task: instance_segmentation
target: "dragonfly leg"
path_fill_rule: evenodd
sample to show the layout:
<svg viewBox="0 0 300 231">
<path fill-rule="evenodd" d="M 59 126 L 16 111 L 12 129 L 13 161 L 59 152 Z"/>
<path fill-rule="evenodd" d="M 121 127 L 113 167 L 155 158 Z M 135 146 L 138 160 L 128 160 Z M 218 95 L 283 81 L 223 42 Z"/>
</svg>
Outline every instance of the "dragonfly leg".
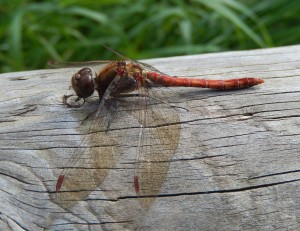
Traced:
<svg viewBox="0 0 300 231">
<path fill-rule="evenodd" d="M 74 101 L 73 103 L 68 100 L 69 98 L 75 96 L 74 94 L 69 94 L 71 95 L 64 95 L 63 98 L 63 104 L 68 106 L 69 107 L 74 108 L 78 108 L 82 106 L 86 101 L 84 98 L 77 97 Z M 81 100 L 83 100 L 83 103 L 77 103 Z"/>
</svg>

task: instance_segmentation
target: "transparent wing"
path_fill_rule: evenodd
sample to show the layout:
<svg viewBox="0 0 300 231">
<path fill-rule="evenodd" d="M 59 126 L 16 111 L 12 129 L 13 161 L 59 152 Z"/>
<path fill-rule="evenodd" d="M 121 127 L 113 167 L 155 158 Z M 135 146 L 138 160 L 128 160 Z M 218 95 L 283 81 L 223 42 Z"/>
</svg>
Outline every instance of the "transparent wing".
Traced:
<svg viewBox="0 0 300 231">
<path fill-rule="evenodd" d="M 159 73 L 163 75 L 168 75 L 164 73 L 152 66 L 152 65 L 138 61 L 133 61 L 138 64 L 139 64 L 139 66 L 143 68 L 145 70 L 152 71 L 150 72 L 155 72 Z"/>
<path fill-rule="evenodd" d="M 106 91 L 95 114 L 90 122 L 89 132 L 83 138 L 81 143 L 69 160 L 59 177 L 57 184 L 56 200 L 62 207 L 67 208 L 73 205 L 87 196 L 103 181 L 108 173 L 114 166 L 125 150 L 126 139 L 128 139 L 127 132 L 130 132 L 130 128 L 128 128 L 129 121 L 132 119 L 127 112 L 128 104 L 122 100 L 113 97 L 115 92 L 117 92 L 123 81 L 127 81 L 125 76 L 121 78 L 117 75 Z"/>
<path fill-rule="evenodd" d="M 51 60 L 49 61 L 48 61 L 47 65 L 52 68 L 59 68 L 74 67 L 78 68 L 82 67 L 91 66 L 100 66 L 105 65 L 114 61 L 109 60 L 98 60 L 94 61 L 76 62 L 60 62 L 52 60 Z"/>
<path fill-rule="evenodd" d="M 142 206 L 147 209 L 151 206 L 159 193 L 163 183 L 165 182 L 169 168 L 170 161 L 177 148 L 180 136 L 180 131 L 179 116 L 177 110 L 169 104 L 165 103 L 170 96 L 168 93 L 168 89 L 155 88 L 149 89 L 145 88 L 141 88 L 139 93 L 138 102 L 135 103 L 135 113 L 138 118 L 141 125 L 139 136 L 139 143 L 137 153 L 137 158 L 135 178 L 136 190 Z"/>
</svg>

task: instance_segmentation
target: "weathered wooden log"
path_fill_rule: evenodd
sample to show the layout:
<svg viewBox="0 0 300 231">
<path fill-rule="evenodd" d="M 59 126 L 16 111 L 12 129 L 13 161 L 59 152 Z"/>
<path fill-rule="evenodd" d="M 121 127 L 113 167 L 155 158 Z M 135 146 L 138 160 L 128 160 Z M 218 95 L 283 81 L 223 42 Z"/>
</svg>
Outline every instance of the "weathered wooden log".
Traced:
<svg viewBox="0 0 300 231">
<path fill-rule="evenodd" d="M 121 156 L 114 165 L 92 190 L 70 192 L 69 196 L 74 199 L 74 203 L 66 204 L 60 200 L 55 188 L 58 176 L 80 143 L 87 131 L 83 121 L 91 116 L 98 106 L 97 95 L 79 108 L 67 108 L 62 101 L 62 95 L 69 93 L 70 78 L 79 68 L 53 69 L 1 74 L 0 131 L 0 230 L 300 230 L 300 45 L 278 48 L 144 60 L 164 73 L 179 76 L 192 76 L 196 78 L 221 79 L 255 77 L 264 79 L 266 83 L 245 90 L 233 91 L 222 91 L 181 87 L 172 89 L 173 97 L 169 101 L 189 111 L 179 111 L 180 121 L 180 139 L 175 153 L 170 160 L 168 173 L 158 195 L 154 195 L 151 205 L 146 209 L 141 206 L 134 190 L 133 178 L 135 154 L 127 153 Z"/>
</svg>

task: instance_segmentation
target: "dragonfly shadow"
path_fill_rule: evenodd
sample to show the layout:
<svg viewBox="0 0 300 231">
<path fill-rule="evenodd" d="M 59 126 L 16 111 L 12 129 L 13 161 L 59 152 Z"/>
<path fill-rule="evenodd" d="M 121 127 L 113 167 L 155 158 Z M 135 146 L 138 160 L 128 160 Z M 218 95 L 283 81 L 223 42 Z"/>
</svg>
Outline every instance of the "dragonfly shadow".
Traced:
<svg viewBox="0 0 300 231">
<path fill-rule="evenodd" d="M 196 98 L 200 100 L 203 98 L 216 97 L 220 96 L 231 95 L 244 94 L 247 90 L 250 91 L 253 89 L 244 89 L 243 91 L 244 93 L 242 93 L 236 89 L 229 90 L 223 91 L 225 90 L 211 89 L 198 89 L 194 88 L 196 89 L 188 89 L 188 91 L 182 91 L 178 93 L 179 98 Z"/>
</svg>

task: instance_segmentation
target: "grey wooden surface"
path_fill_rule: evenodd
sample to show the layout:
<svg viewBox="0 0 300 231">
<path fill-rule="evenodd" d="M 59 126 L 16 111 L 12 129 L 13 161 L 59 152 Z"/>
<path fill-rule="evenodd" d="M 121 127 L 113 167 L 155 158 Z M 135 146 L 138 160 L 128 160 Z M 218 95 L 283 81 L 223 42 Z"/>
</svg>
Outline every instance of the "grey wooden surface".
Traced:
<svg viewBox="0 0 300 231">
<path fill-rule="evenodd" d="M 146 210 L 142 208 L 135 197 L 132 179 L 132 155 L 124 155 L 95 190 L 87 197 L 68 208 L 61 206 L 56 199 L 55 185 L 58 176 L 82 138 L 81 121 L 95 110 L 97 106 L 96 96 L 79 109 L 66 108 L 62 103 L 62 95 L 69 93 L 70 77 L 77 69 L 73 68 L 53 69 L 1 74 L 0 98 L 0 230 L 300 230 L 300 45 L 278 48 L 155 59 L 145 61 L 162 71 L 171 75 L 214 79 L 244 77 L 258 77 L 265 80 L 265 84 L 244 90 L 223 92 L 213 90 L 189 88 L 176 88 L 172 90 L 174 96 L 170 101 L 189 110 L 180 112 L 181 126 L 179 145 L 170 163 L 168 174 L 158 196 L 152 206 Z"/>
</svg>

